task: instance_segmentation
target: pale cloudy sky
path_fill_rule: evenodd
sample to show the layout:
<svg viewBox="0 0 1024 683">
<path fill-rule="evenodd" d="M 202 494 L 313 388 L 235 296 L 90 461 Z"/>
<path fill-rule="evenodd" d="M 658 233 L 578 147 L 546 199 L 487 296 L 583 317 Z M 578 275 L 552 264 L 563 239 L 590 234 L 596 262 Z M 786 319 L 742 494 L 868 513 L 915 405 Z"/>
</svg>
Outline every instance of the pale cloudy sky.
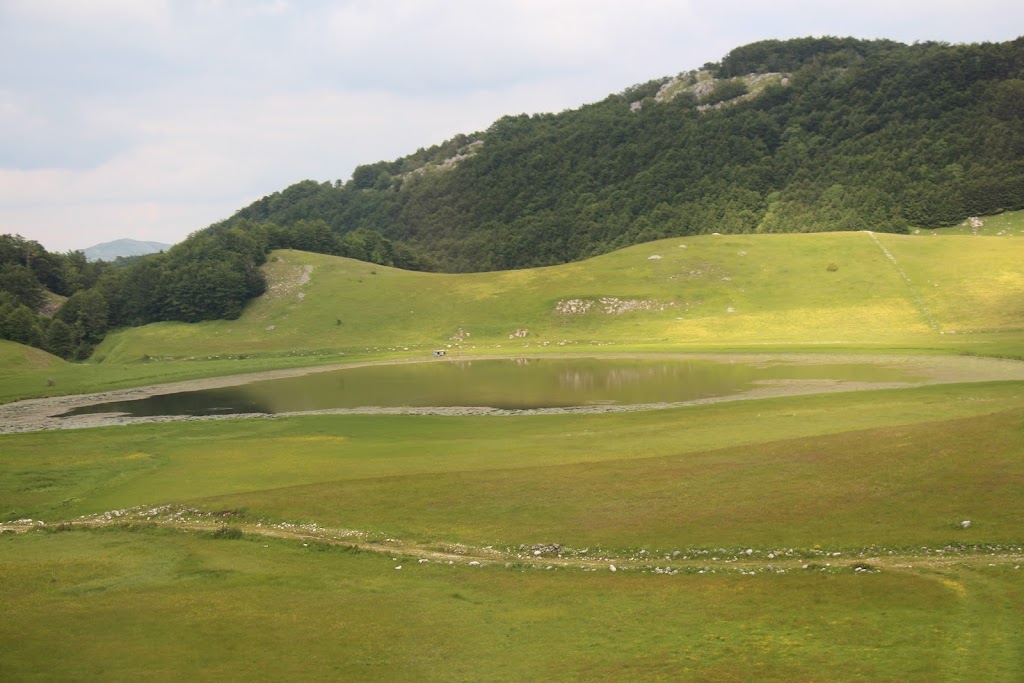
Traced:
<svg viewBox="0 0 1024 683">
<path fill-rule="evenodd" d="M 775 0 L 767 3 L 730 0 L 257 0 L 0 0 L 0 233 L 18 233 L 58 252 L 124 237 L 173 243 L 267 194 L 304 179 L 347 179 L 356 165 L 399 157 L 462 132 L 481 131 L 502 115 L 571 109 L 632 85 L 716 62 L 733 47 L 762 39 L 830 35 L 915 41 L 998 42 L 1024 35 L 1024 4 L 1017 0 L 843 0 Z"/>
</svg>

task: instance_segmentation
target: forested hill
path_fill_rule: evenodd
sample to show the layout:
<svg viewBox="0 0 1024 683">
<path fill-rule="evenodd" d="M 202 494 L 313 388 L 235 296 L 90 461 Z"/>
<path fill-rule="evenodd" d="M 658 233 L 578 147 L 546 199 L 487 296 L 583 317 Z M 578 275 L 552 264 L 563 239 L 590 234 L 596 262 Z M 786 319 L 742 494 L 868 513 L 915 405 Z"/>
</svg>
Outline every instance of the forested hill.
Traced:
<svg viewBox="0 0 1024 683">
<path fill-rule="evenodd" d="M 669 236 L 703 233 L 851 230 L 904 231 L 911 225 L 936 228 L 968 217 L 1024 207 L 1024 38 L 1001 44 L 956 45 L 828 38 L 754 42 L 699 70 L 638 85 L 593 104 L 557 114 L 505 116 L 483 132 L 467 134 L 400 159 L 359 166 L 347 182 L 304 181 L 255 202 L 214 230 L 235 224 L 272 223 L 303 249 L 360 256 L 401 266 L 456 271 L 504 269 L 568 262 L 634 243 Z M 375 255 L 351 250 L 370 233 L 388 249 Z M 357 230 L 344 247 L 338 238 Z"/>
<path fill-rule="evenodd" d="M 347 182 L 301 182 L 242 209 L 232 218 L 196 232 L 167 251 L 116 268 L 88 265 L 80 252 L 57 256 L 18 236 L 0 235 L 0 337 L 43 347 L 65 357 L 85 358 L 110 328 L 167 320 L 196 321 L 238 317 L 247 301 L 266 290 L 261 267 L 271 248 L 290 248 L 338 255 L 413 270 L 482 271 L 564 263 L 656 238 L 704 233 L 828 231 L 843 230 L 906 231 L 909 226 L 933 227 L 954 224 L 970 216 L 1024 208 L 1024 38 L 1001 44 L 953 45 L 830 38 L 807 38 L 749 44 L 700 69 L 638 85 L 593 104 L 557 114 L 505 116 L 483 132 L 464 135 L 397 160 L 359 166 Z"/>
</svg>

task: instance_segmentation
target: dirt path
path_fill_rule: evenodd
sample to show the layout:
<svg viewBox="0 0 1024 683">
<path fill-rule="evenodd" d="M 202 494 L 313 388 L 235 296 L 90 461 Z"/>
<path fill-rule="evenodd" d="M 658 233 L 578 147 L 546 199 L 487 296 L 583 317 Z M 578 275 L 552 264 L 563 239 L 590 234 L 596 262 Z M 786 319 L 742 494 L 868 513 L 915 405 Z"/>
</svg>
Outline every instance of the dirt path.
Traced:
<svg viewBox="0 0 1024 683">
<path fill-rule="evenodd" d="M 0 532 L 24 533 L 41 530 L 68 530 L 137 525 L 171 528 L 186 532 L 212 533 L 228 525 L 241 531 L 242 535 L 339 546 L 389 556 L 397 563 L 430 562 L 458 565 L 615 572 L 633 572 L 678 575 L 721 573 L 750 575 L 813 571 L 831 573 L 872 573 L 882 571 L 912 571 L 959 566 L 1004 566 L 1019 570 L 1024 564 L 1024 546 L 967 545 L 921 548 L 912 553 L 875 546 L 854 551 L 846 550 L 776 548 L 696 549 L 666 553 L 653 553 L 643 550 L 622 554 L 565 547 L 555 544 L 499 548 L 452 544 L 426 544 L 381 537 L 362 531 L 325 528 L 315 524 L 267 523 L 237 520 L 230 511 L 206 512 L 190 508 L 163 506 L 151 509 L 143 507 L 107 512 L 74 520 L 48 524 L 34 520 L 21 520 L 0 525 Z"/>
<path fill-rule="evenodd" d="M 824 380 L 776 380 L 763 382 L 750 391 L 733 395 L 685 402 L 626 405 L 595 405 L 561 408 L 506 410 L 484 407 L 374 407 L 266 414 L 232 414 L 228 415 L 132 417 L 115 413 L 83 415 L 63 418 L 57 416 L 73 409 L 108 402 L 138 399 L 167 394 L 241 385 L 247 383 L 359 367 L 408 363 L 506 359 L 514 356 L 484 355 L 464 358 L 387 360 L 269 371 L 176 382 L 97 393 L 32 399 L 0 405 L 0 434 L 49 430 L 179 421 L 268 418 L 298 415 L 330 414 L 510 415 L 624 412 L 670 408 L 690 405 L 794 395 L 908 387 L 948 383 L 1024 380 L 1024 361 L 962 356 L 755 353 L 745 354 L 667 354 L 561 354 L 541 357 L 552 359 L 581 358 L 634 359 L 698 359 L 729 363 L 773 364 L 778 363 L 812 364 L 871 363 L 900 368 L 916 380 L 901 382 L 877 383 Z"/>
<path fill-rule="evenodd" d="M 933 330 L 938 331 L 940 327 L 935 318 L 920 295 L 917 287 L 895 257 L 885 246 L 872 231 L 864 231 L 882 253 L 891 263 L 899 276 L 907 286 L 909 295 L 913 303 L 920 313 L 925 323 Z"/>
</svg>

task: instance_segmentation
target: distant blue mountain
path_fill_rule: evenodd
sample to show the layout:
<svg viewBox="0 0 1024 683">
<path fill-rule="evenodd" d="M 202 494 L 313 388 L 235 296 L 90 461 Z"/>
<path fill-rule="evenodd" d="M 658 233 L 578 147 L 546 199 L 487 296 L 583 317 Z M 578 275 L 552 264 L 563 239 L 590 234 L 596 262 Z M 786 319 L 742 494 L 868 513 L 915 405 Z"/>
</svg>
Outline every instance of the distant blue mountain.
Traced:
<svg viewBox="0 0 1024 683">
<path fill-rule="evenodd" d="M 98 244 L 82 250 L 88 261 L 112 261 L 119 257 L 138 256 L 167 250 L 171 245 L 157 242 L 128 239 L 119 239 L 114 241 Z"/>
</svg>

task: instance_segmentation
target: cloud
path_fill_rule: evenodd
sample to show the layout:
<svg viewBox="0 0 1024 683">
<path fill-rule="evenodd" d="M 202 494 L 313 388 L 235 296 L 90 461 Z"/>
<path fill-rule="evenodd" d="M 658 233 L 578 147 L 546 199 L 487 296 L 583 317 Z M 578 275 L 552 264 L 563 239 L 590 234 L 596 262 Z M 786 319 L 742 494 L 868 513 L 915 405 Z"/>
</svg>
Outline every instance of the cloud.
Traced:
<svg viewBox="0 0 1024 683">
<path fill-rule="evenodd" d="M 1024 25 L 1024 8 L 993 0 L 894 3 L 870 0 L 855 4 L 785 0 L 763 5 L 731 0 L 714 3 L 673 0 L 506 0 L 498 4 L 458 0 L 96 0 L 6 0 L 0 4 L 0 194 L 0 232 L 19 232 L 52 248 L 66 249 L 124 236 L 173 242 L 262 196 L 302 179 L 346 179 L 356 165 L 398 157 L 462 132 L 481 131 L 502 115 L 577 107 L 637 83 L 691 69 L 722 57 L 729 49 L 754 40 L 823 34 L 950 42 L 1011 39 L 1015 27 Z"/>
<path fill-rule="evenodd" d="M 689 4 L 645 1 L 630 3 L 591 1 L 478 3 L 462 1 L 447 2 L 435 1 L 396 3 L 395 13 L 380 12 L 376 2 L 347 2 L 329 13 L 322 38 L 333 72 L 356 87 L 375 83 L 390 89 L 421 92 L 437 88 L 456 90 L 502 87 L 537 80 L 552 80 L 596 71 L 615 72 L 645 52 L 652 36 L 662 34 L 671 26 L 685 27 Z M 659 40 L 660 50 L 668 52 L 666 44 Z"/>
<path fill-rule="evenodd" d="M 535 106 L 554 94 L 512 90 L 506 92 L 469 94 L 461 98 L 440 100 L 410 95 L 321 91 L 243 99 L 233 97 L 193 99 L 186 108 L 173 107 L 162 99 L 116 110 L 116 117 L 130 121 L 135 141 L 101 163 L 85 168 L 0 169 L 0 232 L 20 232 L 62 251 L 124 236 L 171 241 L 228 216 L 249 202 L 305 178 L 323 181 L 347 179 L 355 165 L 399 156 L 444 140 L 459 132 L 473 132 L 535 98 Z M 59 220 L 69 219 L 63 230 Z M 417 125 L 407 125 L 413 116 Z"/>
<path fill-rule="evenodd" d="M 2 211 L 3 221 L 23 226 L 17 230 L 5 230 L 42 243 L 50 251 L 63 251 L 86 248 L 92 245 L 125 237 L 146 241 L 173 243 L 183 239 L 187 234 L 208 224 L 210 216 L 227 216 L 237 208 L 234 201 L 212 202 L 193 201 L 186 204 L 159 203 L 120 199 L 116 201 L 81 204 L 51 204 L 35 207 L 5 207 Z"/>
<path fill-rule="evenodd" d="M 1018 3 L 1005 0 L 980 0 L 969 2 L 958 0 L 865 0 L 855 3 L 823 0 L 778 0 L 755 10 L 744 0 L 719 0 L 708 17 L 714 20 L 718 28 L 734 36 L 745 36 L 748 41 L 771 37 L 794 37 L 810 35 L 852 36 L 862 38 L 886 38 L 908 43 L 917 41 L 972 42 L 1011 40 L 1019 35 L 1024 24 L 1024 8 Z"/>
</svg>

